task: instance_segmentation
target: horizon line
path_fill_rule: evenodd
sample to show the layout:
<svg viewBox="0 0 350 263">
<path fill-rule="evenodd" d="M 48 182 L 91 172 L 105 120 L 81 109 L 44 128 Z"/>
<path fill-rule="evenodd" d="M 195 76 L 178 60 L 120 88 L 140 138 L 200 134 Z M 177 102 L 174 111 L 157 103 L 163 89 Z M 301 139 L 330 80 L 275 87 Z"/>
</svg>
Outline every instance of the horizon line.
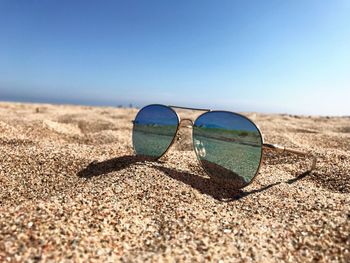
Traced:
<svg viewBox="0 0 350 263">
<path fill-rule="evenodd" d="M 140 109 L 143 107 L 154 103 L 141 103 L 125 102 L 119 102 L 116 100 L 114 104 L 112 101 L 106 103 L 91 100 L 87 100 L 81 99 L 80 101 L 73 99 L 60 99 L 56 98 L 50 99 L 51 98 L 43 99 L 28 99 L 0 98 L 0 103 L 6 103 L 29 104 L 42 104 L 42 105 L 46 104 L 56 106 L 62 105 L 71 106 L 81 106 L 98 107 L 102 108 L 105 107 L 135 109 Z M 277 112 L 255 111 L 238 111 L 228 110 L 233 112 L 254 113 L 266 115 L 282 115 L 280 116 L 287 115 L 292 116 L 315 117 L 331 117 L 350 118 L 350 115 L 318 114 L 297 114 L 285 112 Z M 162 104 L 163 103 L 156 103 L 162 105 L 171 106 L 166 103 Z M 184 104 L 179 106 L 181 107 L 188 108 Z M 210 109 L 213 110 L 226 110 L 218 108 L 219 109 Z"/>
</svg>

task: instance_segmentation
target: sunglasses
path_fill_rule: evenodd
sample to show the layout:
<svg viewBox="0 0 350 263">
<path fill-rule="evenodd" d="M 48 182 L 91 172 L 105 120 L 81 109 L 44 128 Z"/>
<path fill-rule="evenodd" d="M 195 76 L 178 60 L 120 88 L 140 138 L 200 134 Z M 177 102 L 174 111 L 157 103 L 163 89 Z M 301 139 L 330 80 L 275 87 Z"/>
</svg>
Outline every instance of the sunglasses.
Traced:
<svg viewBox="0 0 350 263">
<path fill-rule="evenodd" d="M 310 171 L 314 169 L 316 165 L 316 158 L 310 153 L 292 149 L 277 145 L 264 143 L 263 137 L 261 132 L 257 125 L 251 120 L 243 115 L 227 111 L 214 111 L 206 109 L 201 109 L 173 106 L 168 106 L 157 104 L 153 104 L 144 107 L 138 112 L 133 123 L 132 141 L 135 154 L 153 160 L 157 160 L 166 154 L 169 149 L 174 142 L 180 127 L 187 123 L 192 129 L 193 147 L 198 160 L 203 168 L 210 178 L 217 182 L 234 189 L 240 189 L 250 184 L 254 179 L 258 173 L 262 162 L 265 150 L 269 149 L 281 152 L 287 152 L 303 156 L 310 156 L 312 159 L 312 165 Z M 190 119 L 180 119 L 174 108 L 203 111 L 205 112 L 198 116 L 194 121 Z"/>
</svg>

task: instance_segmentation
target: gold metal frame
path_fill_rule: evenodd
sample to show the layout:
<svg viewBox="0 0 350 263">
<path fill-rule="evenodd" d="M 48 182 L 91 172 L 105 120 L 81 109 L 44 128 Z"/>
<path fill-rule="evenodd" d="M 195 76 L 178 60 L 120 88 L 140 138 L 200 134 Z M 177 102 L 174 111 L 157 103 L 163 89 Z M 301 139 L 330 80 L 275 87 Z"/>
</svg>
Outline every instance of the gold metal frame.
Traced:
<svg viewBox="0 0 350 263">
<path fill-rule="evenodd" d="M 308 171 L 313 171 L 316 167 L 317 158 L 310 152 L 306 152 L 275 144 L 265 143 L 264 140 L 263 135 L 260 129 L 252 120 L 245 116 L 234 112 L 220 110 L 216 110 L 196 108 L 178 106 L 170 105 L 154 104 L 150 104 L 140 109 L 138 113 L 146 107 L 151 106 L 161 106 L 166 107 L 172 110 L 176 115 L 178 119 L 177 129 L 171 142 L 168 147 L 165 151 L 161 156 L 154 159 L 156 161 L 163 157 L 169 150 L 174 143 L 178 135 L 180 128 L 183 127 L 192 128 L 192 133 L 194 124 L 198 118 L 205 114 L 209 112 L 226 112 L 243 117 L 254 125 L 257 129 L 260 135 L 261 141 L 261 156 L 258 168 L 253 178 L 245 185 L 238 189 L 241 189 L 247 186 L 253 182 L 258 174 L 265 156 L 265 150 L 270 150 L 275 151 L 279 153 L 283 153 L 285 152 L 294 154 L 305 157 L 308 156 L 312 158 L 312 165 Z M 192 119 L 181 119 L 177 112 L 173 109 L 180 109 L 200 111 L 205 111 L 201 114 L 193 121 Z M 201 163 L 201 162 L 196 153 L 197 160 Z M 188 122 L 188 125 L 184 125 L 185 122 Z M 206 169 L 201 165 L 204 170 Z M 205 173 L 209 174 L 206 170 Z M 192 134 L 192 140 L 194 139 Z M 136 155 L 135 149 L 134 154 Z M 136 120 L 137 114 L 135 118 Z"/>
</svg>

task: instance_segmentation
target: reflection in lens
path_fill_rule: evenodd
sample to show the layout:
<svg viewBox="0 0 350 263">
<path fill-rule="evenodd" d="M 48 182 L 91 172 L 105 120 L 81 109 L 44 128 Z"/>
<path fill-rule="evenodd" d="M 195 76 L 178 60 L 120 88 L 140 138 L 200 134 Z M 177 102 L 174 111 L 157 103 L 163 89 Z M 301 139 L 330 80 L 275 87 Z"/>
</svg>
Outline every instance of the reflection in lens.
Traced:
<svg viewBox="0 0 350 263">
<path fill-rule="evenodd" d="M 153 157 L 157 158 L 163 155 L 170 145 L 176 133 L 179 121 L 177 114 L 170 108 L 166 106 L 160 105 L 150 105 L 141 109 L 137 115 L 134 121 L 133 132 L 133 144 L 134 150 L 137 155 L 141 155 Z"/>
<path fill-rule="evenodd" d="M 241 188 L 249 184 L 255 175 L 259 167 L 262 154 L 262 138 L 257 126 L 245 117 L 234 113 L 221 111 L 206 112 L 195 121 L 193 131 L 193 144 L 197 156 L 204 168 L 211 178 L 219 182 L 227 185 L 236 189 Z"/>
</svg>

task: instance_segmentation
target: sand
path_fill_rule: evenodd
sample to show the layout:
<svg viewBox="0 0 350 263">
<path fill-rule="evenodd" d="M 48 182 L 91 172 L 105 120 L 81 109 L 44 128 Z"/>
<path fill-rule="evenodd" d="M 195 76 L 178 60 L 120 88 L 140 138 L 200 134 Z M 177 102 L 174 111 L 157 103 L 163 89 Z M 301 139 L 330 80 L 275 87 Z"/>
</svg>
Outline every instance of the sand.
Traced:
<svg viewBox="0 0 350 263">
<path fill-rule="evenodd" d="M 143 161 L 134 157 L 131 142 L 132 121 L 137 109 L 100 108 L 95 107 L 37 104 L 0 103 L 0 261 L 87 261 L 171 261 L 276 262 L 286 261 L 293 262 L 320 261 L 350 262 L 350 117 L 317 117 L 282 115 L 246 114 L 259 125 L 265 137 L 265 141 L 314 152 L 318 158 L 317 169 L 311 173 L 305 173 L 309 161 L 289 155 L 279 155 L 268 153 L 259 175 L 252 184 L 240 191 L 225 188 L 209 179 L 200 167 L 191 147 L 190 130 L 185 128 L 181 132 L 182 138 L 160 162 Z M 181 111 L 179 115 L 194 117 L 197 113 Z"/>
</svg>

